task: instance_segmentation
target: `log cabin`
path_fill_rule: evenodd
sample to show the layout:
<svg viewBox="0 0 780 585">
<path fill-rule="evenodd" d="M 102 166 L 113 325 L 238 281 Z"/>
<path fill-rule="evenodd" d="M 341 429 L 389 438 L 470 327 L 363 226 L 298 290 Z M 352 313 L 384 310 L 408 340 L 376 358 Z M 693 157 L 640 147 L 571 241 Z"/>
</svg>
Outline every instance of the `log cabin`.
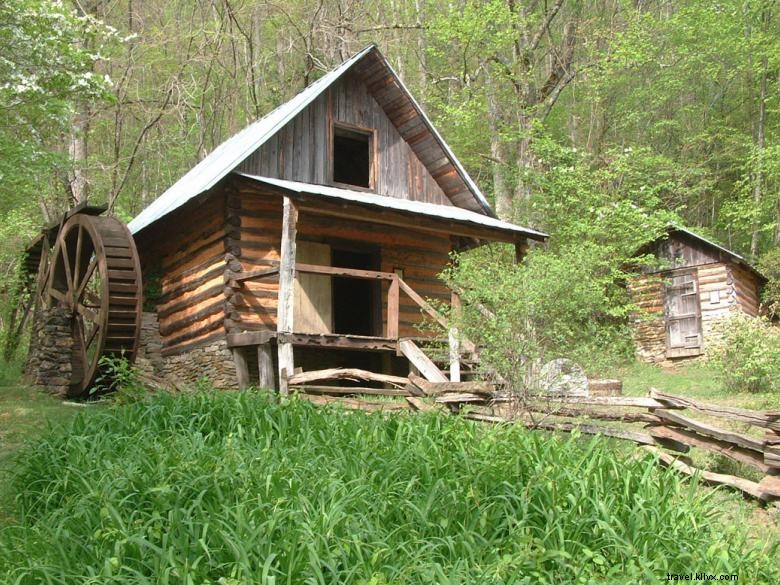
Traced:
<svg viewBox="0 0 780 585">
<path fill-rule="evenodd" d="M 453 252 L 492 242 L 514 243 L 518 258 L 532 241 L 545 241 L 547 234 L 499 220 L 478 188 L 376 46 L 370 45 L 304 89 L 299 94 L 222 143 L 128 224 L 138 248 L 146 290 L 146 304 L 156 308 L 164 373 L 187 382 L 206 376 L 219 386 L 285 387 L 285 379 L 295 371 L 347 366 L 385 374 L 408 373 L 411 365 L 434 382 L 448 380 L 419 348 L 424 320 L 446 326 L 431 302 L 452 303 L 454 295 L 438 277 Z M 450 379 L 459 379 L 459 342 L 450 334 Z"/>
<path fill-rule="evenodd" d="M 666 236 L 653 241 L 641 250 L 642 254 L 653 254 L 659 261 L 661 268 L 646 271 L 628 283 L 629 291 L 640 312 L 632 316 L 631 323 L 638 357 L 643 361 L 653 363 L 686 361 L 706 355 L 707 346 L 719 338 L 718 323 L 736 313 L 757 317 L 760 309 L 760 291 L 767 279 L 739 255 L 685 228 L 674 226 L 668 228 Z"/>
</svg>

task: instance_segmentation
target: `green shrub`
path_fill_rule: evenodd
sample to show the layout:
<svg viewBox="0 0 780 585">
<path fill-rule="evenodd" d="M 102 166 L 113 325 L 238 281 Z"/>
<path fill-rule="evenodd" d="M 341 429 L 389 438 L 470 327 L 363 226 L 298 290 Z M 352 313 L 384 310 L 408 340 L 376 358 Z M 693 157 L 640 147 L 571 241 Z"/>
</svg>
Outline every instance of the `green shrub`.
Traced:
<svg viewBox="0 0 780 585">
<path fill-rule="evenodd" d="M 764 318 L 755 318 L 737 313 L 716 327 L 722 336 L 714 345 L 711 352 L 711 358 L 718 370 L 726 388 L 738 392 L 767 392 L 780 390 L 780 331 Z"/>
<path fill-rule="evenodd" d="M 672 471 L 662 469 L 648 456 L 640 459 L 602 439 L 552 436 L 510 425 L 489 427 L 451 416 L 345 413 L 292 399 L 281 405 L 250 392 L 173 395 L 159 394 L 146 401 L 80 415 L 67 429 L 52 434 L 22 457 L 17 478 L 19 525 L 0 530 L 0 583 L 113 584 L 189 583 L 206 584 L 338 583 L 347 584 L 654 583 L 665 581 L 667 572 L 683 573 L 703 567 L 710 573 L 737 573 L 744 582 L 778 582 L 780 573 L 775 544 L 747 544 L 744 529 L 722 524 L 709 498 Z"/>
</svg>

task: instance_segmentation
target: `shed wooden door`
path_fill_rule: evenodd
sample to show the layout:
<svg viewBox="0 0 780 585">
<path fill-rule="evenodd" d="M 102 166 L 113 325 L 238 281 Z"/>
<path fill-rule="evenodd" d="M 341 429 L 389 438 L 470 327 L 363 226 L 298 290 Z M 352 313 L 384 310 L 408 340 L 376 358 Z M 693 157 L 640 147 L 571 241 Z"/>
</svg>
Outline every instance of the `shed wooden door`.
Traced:
<svg viewBox="0 0 780 585">
<path fill-rule="evenodd" d="M 698 283 L 694 272 L 688 272 L 681 274 L 676 274 L 670 277 L 669 282 L 665 288 L 665 308 L 668 356 L 673 357 L 677 355 L 689 355 L 689 350 L 700 348 L 702 344 L 700 306 Z"/>
<path fill-rule="evenodd" d="M 299 273 L 296 277 L 294 285 L 294 331 L 298 333 L 333 333 L 333 317 L 332 284 L 331 277 L 326 275 Z M 302 241 L 297 241 L 296 259 L 298 263 L 311 264 L 325 266 L 331 266 L 331 249 L 329 245 L 321 243 Z"/>
</svg>

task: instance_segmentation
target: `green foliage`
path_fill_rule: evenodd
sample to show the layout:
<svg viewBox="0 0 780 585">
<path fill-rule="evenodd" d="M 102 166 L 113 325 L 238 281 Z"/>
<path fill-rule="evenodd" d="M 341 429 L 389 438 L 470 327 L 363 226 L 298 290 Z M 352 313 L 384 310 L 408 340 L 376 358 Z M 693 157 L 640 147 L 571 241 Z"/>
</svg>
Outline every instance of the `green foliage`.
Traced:
<svg viewBox="0 0 780 585">
<path fill-rule="evenodd" d="M 780 331 L 764 318 L 755 318 L 740 314 L 731 317 L 717 326 L 722 336 L 715 344 L 711 353 L 713 362 L 717 366 L 725 387 L 736 392 L 776 392 L 780 390 Z"/>
<path fill-rule="evenodd" d="M 276 405 L 265 396 L 246 392 L 157 396 L 148 401 L 79 416 L 68 428 L 52 433 L 20 458 L 17 486 L 20 523 L 0 531 L 0 580 L 11 583 L 250 583 L 551 583 L 621 583 L 662 581 L 667 571 L 683 573 L 698 565 L 713 573 L 738 573 L 747 582 L 773 582 L 778 579 L 777 546 L 771 543 L 748 544 L 743 528 L 723 526 L 707 496 L 652 460 L 618 452 L 604 439 L 563 438 L 525 431 L 520 426 L 485 427 L 456 417 L 376 415 L 323 409 L 295 400 Z"/>
<path fill-rule="evenodd" d="M 760 257 L 758 264 L 758 268 L 768 280 L 764 286 L 762 292 L 762 303 L 772 318 L 780 315 L 780 247 L 775 247 Z"/>
<path fill-rule="evenodd" d="M 511 251 L 497 246 L 460 255 L 444 277 L 465 291 L 462 330 L 466 336 L 485 347 L 482 359 L 493 369 L 514 383 L 517 389 L 533 389 L 537 364 L 553 358 L 568 357 L 595 371 L 631 357 L 633 350 L 626 319 L 634 308 L 623 284 L 637 266 L 653 262 L 652 258 L 634 256 L 642 245 L 664 233 L 667 225 L 675 219 L 674 215 L 661 209 L 661 192 L 678 184 L 672 177 L 662 182 L 636 170 L 647 154 L 628 152 L 616 154 L 610 167 L 595 170 L 584 155 L 540 135 L 533 148 L 545 170 L 531 176 L 537 194 L 526 211 L 527 218 L 550 232 L 551 239 L 545 247 L 532 249 L 523 264 L 515 265 Z M 486 308 L 494 317 L 487 319 L 480 307 Z M 658 169 L 654 178 L 659 179 L 663 172 Z"/>
<path fill-rule="evenodd" d="M 99 395 L 113 392 L 115 401 L 122 403 L 134 402 L 142 399 L 148 395 L 148 391 L 140 379 L 139 372 L 129 361 L 125 356 L 102 355 L 99 360 L 99 372 L 94 385 L 90 390 L 90 395 Z"/>
</svg>

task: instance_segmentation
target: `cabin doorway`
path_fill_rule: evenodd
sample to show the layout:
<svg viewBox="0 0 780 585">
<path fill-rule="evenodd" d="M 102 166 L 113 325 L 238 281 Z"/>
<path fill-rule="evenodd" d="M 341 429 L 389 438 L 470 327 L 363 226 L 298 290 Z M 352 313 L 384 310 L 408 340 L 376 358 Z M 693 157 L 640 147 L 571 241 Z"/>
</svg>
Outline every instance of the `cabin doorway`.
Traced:
<svg viewBox="0 0 780 585">
<path fill-rule="evenodd" d="M 334 333 L 348 335 L 379 336 L 382 328 L 381 311 L 381 281 L 373 279 L 362 279 L 342 277 L 332 277 Z M 381 269 L 379 252 L 371 250 L 343 247 L 332 247 L 332 265 L 337 267 L 377 271 Z"/>
</svg>

